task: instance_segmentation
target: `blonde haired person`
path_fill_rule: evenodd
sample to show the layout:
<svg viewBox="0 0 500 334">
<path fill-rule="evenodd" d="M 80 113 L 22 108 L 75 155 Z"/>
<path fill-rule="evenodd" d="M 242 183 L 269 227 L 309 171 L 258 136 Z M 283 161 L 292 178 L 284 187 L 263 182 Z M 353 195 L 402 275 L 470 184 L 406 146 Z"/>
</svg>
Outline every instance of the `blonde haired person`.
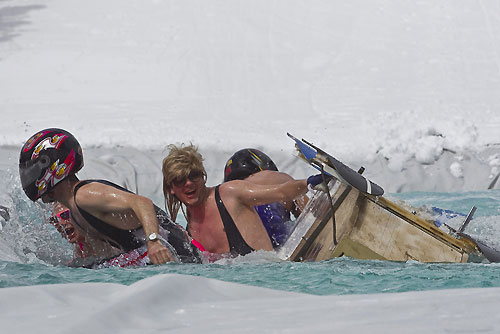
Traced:
<svg viewBox="0 0 500 334">
<path fill-rule="evenodd" d="M 169 152 L 168 156 L 164 159 L 162 164 L 163 184 L 163 190 L 166 208 L 170 215 L 172 220 L 175 222 L 179 209 L 183 210 L 183 215 L 187 217 L 181 202 L 175 195 L 170 193 L 170 188 L 173 183 L 180 183 L 180 180 L 187 179 L 185 178 L 192 179 L 203 178 L 206 183 L 207 174 L 203 164 L 203 158 L 195 146 L 191 145 L 178 147 L 172 144 L 168 146 Z"/>
<path fill-rule="evenodd" d="M 312 187 L 321 182 L 321 176 L 312 176 L 306 180 L 292 180 L 279 184 L 258 184 L 243 180 L 234 180 L 212 187 L 206 187 L 206 173 L 203 163 L 203 159 L 196 147 L 192 145 L 168 145 L 169 153 L 164 159 L 162 165 L 163 181 L 163 189 L 167 209 L 174 221 L 181 207 L 187 221 L 187 229 L 191 236 L 203 245 L 204 249 L 212 253 L 222 254 L 229 253 L 236 255 L 245 255 L 255 250 L 273 250 L 272 244 L 259 216 L 253 206 L 282 201 L 291 201 L 307 192 L 309 183 Z"/>
</svg>

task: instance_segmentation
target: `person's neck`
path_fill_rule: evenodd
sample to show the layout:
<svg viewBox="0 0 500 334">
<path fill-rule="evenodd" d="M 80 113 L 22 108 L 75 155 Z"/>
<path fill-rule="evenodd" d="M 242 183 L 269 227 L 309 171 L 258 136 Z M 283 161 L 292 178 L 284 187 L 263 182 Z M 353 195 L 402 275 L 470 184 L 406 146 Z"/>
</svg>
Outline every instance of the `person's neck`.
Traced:
<svg viewBox="0 0 500 334">
<path fill-rule="evenodd" d="M 188 206 L 186 206 L 187 212 L 187 218 L 189 224 L 189 221 L 194 220 L 198 222 L 202 222 L 205 215 L 205 207 L 210 191 L 211 188 L 204 186 L 203 187 L 200 192 L 200 200 L 195 204 Z"/>
<path fill-rule="evenodd" d="M 79 182 L 79 180 L 76 176 L 72 176 L 65 179 L 60 182 L 54 190 L 54 200 L 63 204 L 68 207 L 73 199 L 73 193 L 75 185 Z"/>
</svg>

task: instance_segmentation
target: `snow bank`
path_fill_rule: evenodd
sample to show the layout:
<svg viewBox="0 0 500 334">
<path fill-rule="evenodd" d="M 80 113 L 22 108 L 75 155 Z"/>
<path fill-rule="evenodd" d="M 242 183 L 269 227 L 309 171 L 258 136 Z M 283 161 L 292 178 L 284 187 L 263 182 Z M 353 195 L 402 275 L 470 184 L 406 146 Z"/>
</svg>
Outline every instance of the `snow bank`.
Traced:
<svg viewBox="0 0 500 334">
<path fill-rule="evenodd" d="M 257 333 L 306 333 L 315 332 L 370 333 L 475 332 L 498 332 L 500 319 L 497 310 L 500 288 L 431 291 L 388 294 L 335 296 L 317 296 L 272 290 L 219 281 L 207 278 L 169 274 L 150 277 L 128 286 L 101 283 L 52 285 L 0 289 L 0 314 L 2 333 L 81 333 L 128 332 L 157 333 L 165 330 L 171 333 Z"/>
</svg>

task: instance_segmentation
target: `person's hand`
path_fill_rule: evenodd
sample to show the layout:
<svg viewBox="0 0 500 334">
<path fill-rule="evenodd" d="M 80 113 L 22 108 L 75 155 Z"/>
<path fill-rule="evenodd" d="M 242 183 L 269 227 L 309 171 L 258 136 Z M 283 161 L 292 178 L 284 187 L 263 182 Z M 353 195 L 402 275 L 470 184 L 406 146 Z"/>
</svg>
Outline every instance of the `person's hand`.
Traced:
<svg viewBox="0 0 500 334">
<path fill-rule="evenodd" d="M 148 255 L 151 262 L 151 263 L 156 264 L 163 264 L 167 262 L 174 261 L 173 257 L 168 249 L 158 240 L 156 241 L 147 241 Z"/>
<path fill-rule="evenodd" d="M 318 174 L 308 177 L 306 183 L 307 181 L 308 188 L 322 191 L 327 192 L 327 188 L 323 181 L 324 177 L 327 184 L 332 178 L 332 176 L 326 175 Z"/>
</svg>

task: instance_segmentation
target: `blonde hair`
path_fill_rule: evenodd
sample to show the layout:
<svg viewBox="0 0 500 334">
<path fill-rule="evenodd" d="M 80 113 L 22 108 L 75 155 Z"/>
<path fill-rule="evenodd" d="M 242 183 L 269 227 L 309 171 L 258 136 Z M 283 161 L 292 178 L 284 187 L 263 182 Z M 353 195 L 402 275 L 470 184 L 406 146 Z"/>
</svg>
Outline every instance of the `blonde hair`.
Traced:
<svg viewBox="0 0 500 334">
<path fill-rule="evenodd" d="M 169 213 L 172 220 L 175 222 L 179 209 L 182 209 L 184 216 L 187 218 L 185 211 L 177 197 L 170 192 L 172 184 L 176 179 L 185 179 L 193 171 L 198 171 L 202 173 L 205 180 L 207 176 L 203 163 L 203 157 L 198 151 L 197 147 L 191 144 L 187 146 L 182 145 L 178 146 L 172 144 L 167 147 L 169 151 L 168 155 L 163 160 L 162 166 L 163 182 L 163 190 L 165 201 L 165 205 L 166 209 Z"/>
</svg>

